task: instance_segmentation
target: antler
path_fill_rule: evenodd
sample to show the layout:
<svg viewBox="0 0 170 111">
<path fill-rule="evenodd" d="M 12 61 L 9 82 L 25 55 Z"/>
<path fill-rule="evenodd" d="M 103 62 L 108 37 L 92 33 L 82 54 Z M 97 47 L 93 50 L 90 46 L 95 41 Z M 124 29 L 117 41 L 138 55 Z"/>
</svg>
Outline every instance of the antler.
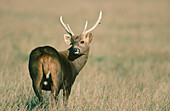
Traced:
<svg viewBox="0 0 170 111">
<path fill-rule="evenodd" d="M 87 20 L 84 28 L 83 33 L 84 34 L 86 34 L 90 32 L 96 28 L 99 23 L 100 25 L 100 23 L 102 16 L 102 12 L 101 10 L 98 18 L 98 19 L 93 27 L 92 27 L 88 30 L 86 31 L 88 22 Z M 62 19 L 62 16 L 60 16 L 60 22 L 61 24 L 68 34 L 72 36 L 75 35 L 72 31 L 69 25 L 67 24 L 66 26 Z"/>
<path fill-rule="evenodd" d="M 60 22 L 63 27 L 69 35 L 73 36 L 74 34 L 71 29 L 69 25 L 67 23 L 67 26 L 65 25 L 62 19 L 62 16 L 60 16 Z"/>
<path fill-rule="evenodd" d="M 101 10 L 98 18 L 98 19 L 93 27 L 92 27 L 88 30 L 86 31 L 87 26 L 88 22 L 87 20 L 84 28 L 83 34 L 86 34 L 90 32 L 96 28 L 99 23 L 100 25 L 100 23 L 102 16 L 102 12 Z"/>
</svg>

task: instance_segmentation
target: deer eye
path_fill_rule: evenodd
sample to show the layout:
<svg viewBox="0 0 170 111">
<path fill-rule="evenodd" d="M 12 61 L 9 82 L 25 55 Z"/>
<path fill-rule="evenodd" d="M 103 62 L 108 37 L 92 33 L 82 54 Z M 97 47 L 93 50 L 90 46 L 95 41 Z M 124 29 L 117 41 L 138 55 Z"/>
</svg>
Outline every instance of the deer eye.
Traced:
<svg viewBox="0 0 170 111">
<path fill-rule="evenodd" d="M 79 42 L 82 44 L 84 44 L 84 41 Z"/>
</svg>

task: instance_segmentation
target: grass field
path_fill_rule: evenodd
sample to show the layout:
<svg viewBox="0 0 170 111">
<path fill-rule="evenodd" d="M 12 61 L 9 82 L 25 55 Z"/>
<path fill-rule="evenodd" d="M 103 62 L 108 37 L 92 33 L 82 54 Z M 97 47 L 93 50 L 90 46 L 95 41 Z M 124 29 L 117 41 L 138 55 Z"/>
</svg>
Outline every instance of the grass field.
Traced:
<svg viewBox="0 0 170 111">
<path fill-rule="evenodd" d="M 103 11 L 103 16 L 101 24 L 93 31 L 94 35 L 94 38 L 91 44 L 91 48 L 88 62 L 81 72 L 79 74 L 72 88 L 72 91 L 69 100 L 68 108 L 72 111 L 148 111 L 166 111 L 170 110 L 170 12 L 170 0 L 85 0 L 69 0 L 52 0 L 48 1 L 42 0 L 0 0 L 0 83 L 0 111 L 12 111 L 37 110 L 38 99 L 34 93 L 28 71 L 28 61 L 31 50 L 38 46 L 49 45 L 54 47 L 58 50 L 64 50 L 68 48 L 64 41 L 63 36 L 66 32 L 59 23 L 59 16 L 62 15 L 65 22 L 70 24 L 73 31 L 79 35 L 82 31 L 86 20 L 89 21 L 88 29 L 95 23 L 99 13 L 99 9 Z M 63 111 L 64 107 L 62 101 L 62 90 L 59 96 L 59 100 L 58 105 L 54 104 L 50 92 L 43 92 L 44 102 L 43 108 L 38 109 L 41 111 L 47 110 L 54 110 Z"/>
</svg>

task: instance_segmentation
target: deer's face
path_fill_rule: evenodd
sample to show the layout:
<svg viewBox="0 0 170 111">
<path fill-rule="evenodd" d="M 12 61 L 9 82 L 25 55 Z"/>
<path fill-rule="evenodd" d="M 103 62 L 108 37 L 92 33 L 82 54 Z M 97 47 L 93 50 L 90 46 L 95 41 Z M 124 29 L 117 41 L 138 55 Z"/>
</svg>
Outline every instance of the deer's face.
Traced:
<svg viewBox="0 0 170 111">
<path fill-rule="evenodd" d="M 71 36 L 69 34 L 65 34 L 64 37 L 64 41 L 65 39 L 66 44 L 71 45 L 72 49 L 71 47 L 71 51 L 75 54 L 79 54 L 78 55 L 82 54 L 86 54 L 86 53 L 89 49 L 89 44 L 91 43 L 93 35 L 92 33 L 89 33 L 85 34 L 80 34 L 79 36 L 75 35 Z"/>
<path fill-rule="evenodd" d="M 102 11 L 100 11 L 98 19 L 93 27 L 92 27 L 88 30 L 86 30 L 88 22 L 87 20 L 84 28 L 83 33 L 78 36 L 73 33 L 69 25 L 64 23 L 62 19 L 62 16 L 60 16 L 60 22 L 61 24 L 64 28 L 68 34 L 65 34 L 64 37 L 65 42 L 69 45 L 73 45 L 72 46 L 71 48 L 73 53 L 76 54 L 86 54 L 86 52 L 87 52 L 89 48 L 89 44 L 92 40 L 93 34 L 90 32 L 93 30 L 97 27 L 98 24 L 100 24 L 100 22 L 102 15 Z"/>
</svg>

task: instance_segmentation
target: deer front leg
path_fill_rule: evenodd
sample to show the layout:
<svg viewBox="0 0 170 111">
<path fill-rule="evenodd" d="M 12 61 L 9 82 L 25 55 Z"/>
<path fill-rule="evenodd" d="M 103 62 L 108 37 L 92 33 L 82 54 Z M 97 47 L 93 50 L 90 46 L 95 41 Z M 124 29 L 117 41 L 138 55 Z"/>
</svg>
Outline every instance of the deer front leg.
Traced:
<svg viewBox="0 0 170 111">
<path fill-rule="evenodd" d="M 71 91 L 71 85 L 70 87 L 64 88 L 63 91 L 63 103 L 66 107 L 68 103 L 68 99 Z"/>
</svg>

